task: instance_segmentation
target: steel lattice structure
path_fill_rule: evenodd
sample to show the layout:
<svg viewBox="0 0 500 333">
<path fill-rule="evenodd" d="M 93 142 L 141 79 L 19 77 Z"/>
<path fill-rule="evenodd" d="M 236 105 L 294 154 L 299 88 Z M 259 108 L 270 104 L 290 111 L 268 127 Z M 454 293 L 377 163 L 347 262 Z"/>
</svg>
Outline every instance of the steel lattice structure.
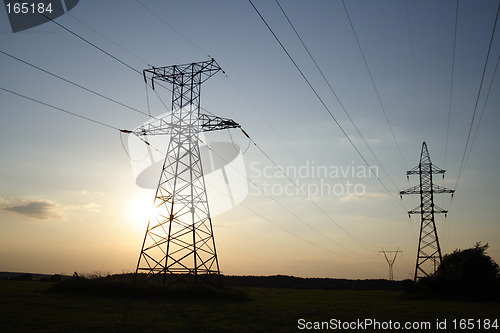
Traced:
<svg viewBox="0 0 500 333">
<path fill-rule="evenodd" d="M 420 194 L 420 205 L 412 210 L 408 211 L 408 215 L 415 214 L 421 214 L 421 223 L 416 265 L 415 272 L 415 280 L 423 277 L 427 277 L 435 273 L 436 269 L 440 264 L 442 260 L 442 255 L 435 223 L 435 214 L 445 214 L 448 212 L 434 204 L 434 194 L 447 193 L 453 193 L 455 191 L 433 184 L 433 174 L 440 174 L 444 176 L 445 170 L 438 168 L 432 164 L 426 143 L 423 141 L 419 165 L 407 172 L 407 176 L 419 174 L 419 185 L 410 188 L 400 192 L 400 195 L 407 194 Z M 432 274 L 427 266 L 431 262 L 434 268 Z"/>
<path fill-rule="evenodd" d="M 201 160 L 199 142 L 199 133 L 230 128 L 240 128 L 233 120 L 200 114 L 200 92 L 201 84 L 222 69 L 213 58 L 208 61 L 143 70 L 145 80 L 150 76 L 153 88 L 155 80 L 165 81 L 172 84 L 172 113 L 170 122 L 161 119 L 136 129 L 133 133 L 139 136 L 154 135 L 171 135 L 154 200 L 156 212 L 149 221 L 135 273 L 146 273 L 152 276 L 164 274 L 164 280 L 169 273 L 178 277 L 193 276 L 196 284 L 199 277 L 220 282 L 220 272 Z"/>
<path fill-rule="evenodd" d="M 397 254 L 403 252 L 398 249 L 399 250 L 393 251 L 386 251 L 383 249 L 378 253 L 383 253 L 387 262 L 389 266 L 389 281 L 392 281 L 393 279 L 393 266 L 395 262 L 397 255 Z M 395 255 L 391 258 L 390 259 L 391 254 L 393 254 Z"/>
</svg>

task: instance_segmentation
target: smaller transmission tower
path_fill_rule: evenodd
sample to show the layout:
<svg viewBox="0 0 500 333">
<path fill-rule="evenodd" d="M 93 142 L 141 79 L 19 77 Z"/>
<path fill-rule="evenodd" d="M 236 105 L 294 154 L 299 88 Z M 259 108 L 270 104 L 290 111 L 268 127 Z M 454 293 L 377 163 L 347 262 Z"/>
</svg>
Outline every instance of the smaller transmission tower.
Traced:
<svg viewBox="0 0 500 333">
<path fill-rule="evenodd" d="M 445 170 L 438 168 L 432 164 L 426 143 L 423 141 L 419 165 L 408 171 L 407 176 L 419 174 L 419 184 L 408 189 L 400 192 L 400 197 L 404 194 L 420 194 L 420 205 L 412 210 L 408 211 L 409 216 L 412 214 L 421 214 L 421 223 L 416 265 L 414 280 L 432 275 L 440 264 L 442 260 L 442 255 L 435 223 L 435 214 L 447 213 L 447 211 L 434 204 L 434 194 L 447 193 L 453 193 L 455 191 L 433 184 L 433 174 L 442 174 L 444 179 Z"/>
<path fill-rule="evenodd" d="M 378 253 L 383 253 L 387 262 L 389 266 L 389 281 L 393 281 L 393 266 L 397 256 L 397 254 L 401 252 L 401 253 L 403 252 L 398 249 L 395 251 L 386 251 L 383 249 Z"/>
</svg>

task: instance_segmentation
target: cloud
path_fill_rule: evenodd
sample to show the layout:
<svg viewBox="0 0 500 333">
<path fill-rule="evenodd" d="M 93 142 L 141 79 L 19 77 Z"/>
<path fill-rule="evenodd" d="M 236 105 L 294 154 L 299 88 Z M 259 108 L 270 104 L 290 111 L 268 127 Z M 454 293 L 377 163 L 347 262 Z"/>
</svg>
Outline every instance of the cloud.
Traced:
<svg viewBox="0 0 500 333">
<path fill-rule="evenodd" d="M 13 205 L 1 208 L 2 210 L 13 213 L 38 219 L 44 219 L 62 217 L 58 212 L 59 206 L 49 201 L 43 200 L 38 200 L 36 201 L 32 201 L 18 205 Z"/>
<path fill-rule="evenodd" d="M 341 197 L 340 199 L 343 203 L 344 202 L 363 201 L 369 199 L 371 199 L 384 200 L 389 198 L 389 195 L 385 193 L 368 192 L 361 195 L 350 195 Z"/>
<path fill-rule="evenodd" d="M 94 203 L 89 203 L 85 204 L 75 205 L 68 207 L 68 209 L 75 210 L 82 212 L 86 212 L 92 214 L 96 214 L 100 212 L 101 211 L 101 207 L 98 204 Z"/>
<path fill-rule="evenodd" d="M 105 196 L 105 193 L 100 191 L 97 191 L 91 192 L 87 190 L 82 190 L 80 193 L 83 195 L 92 195 L 101 196 L 101 197 Z"/>
<path fill-rule="evenodd" d="M 76 216 L 80 217 L 84 214 L 98 214 L 101 210 L 101 206 L 96 203 L 90 202 L 91 203 L 69 204 L 61 204 L 48 200 L 41 199 L 37 200 L 16 200 L 16 203 L 11 203 L 0 196 L 0 212 L 11 213 L 37 219 L 46 220 L 44 219 L 56 218 L 67 219 L 68 217 L 72 218 Z"/>
</svg>

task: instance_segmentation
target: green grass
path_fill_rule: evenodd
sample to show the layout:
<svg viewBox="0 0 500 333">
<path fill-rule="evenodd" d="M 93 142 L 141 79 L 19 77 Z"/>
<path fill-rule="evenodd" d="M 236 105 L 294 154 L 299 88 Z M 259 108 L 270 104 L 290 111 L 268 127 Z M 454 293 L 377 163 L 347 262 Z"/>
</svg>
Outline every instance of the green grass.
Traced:
<svg viewBox="0 0 500 333">
<path fill-rule="evenodd" d="M 344 321 L 371 318 L 381 321 L 432 321 L 448 319 L 448 327 L 452 319 L 469 318 L 477 319 L 481 318 L 500 319 L 500 302 L 456 302 L 432 300 L 412 300 L 405 298 L 400 292 L 380 291 L 350 291 L 259 288 L 242 287 L 237 289 L 244 292 L 252 300 L 218 299 L 190 299 L 149 296 L 142 297 L 111 294 L 79 293 L 75 294 L 46 292 L 54 283 L 25 281 L 0 281 L 0 332 L 150 332 L 156 330 L 163 332 L 297 332 L 297 322 L 300 317 L 310 321 L 327 321 L 333 318 Z"/>
<path fill-rule="evenodd" d="M 133 275 L 112 275 L 103 277 L 91 278 L 76 277 L 65 279 L 58 283 L 52 285 L 46 290 L 49 292 L 71 294 L 79 294 L 99 296 L 130 297 L 142 298 L 155 297 L 159 297 L 171 299 L 210 300 L 244 301 L 249 299 L 245 293 L 239 290 L 228 288 L 215 288 L 210 286 L 189 284 L 171 286 L 165 285 L 161 281 L 134 279 Z"/>
</svg>

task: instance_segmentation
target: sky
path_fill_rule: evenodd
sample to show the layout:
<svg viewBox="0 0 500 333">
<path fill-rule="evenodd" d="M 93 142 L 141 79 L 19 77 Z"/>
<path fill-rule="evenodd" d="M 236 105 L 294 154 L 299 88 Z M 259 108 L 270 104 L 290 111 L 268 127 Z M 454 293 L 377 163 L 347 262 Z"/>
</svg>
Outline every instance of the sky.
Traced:
<svg viewBox="0 0 500 333">
<path fill-rule="evenodd" d="M 500 51 L 499 31 L 494 36 L 483 76 L 499 0 L 459 0 L 455 42 L 456 1 L 344 0 L 352 26 L 341 1 L 278 1 L 332 88 L 325 81 L 275 1 L 252 1 L 304 75 L 307 83 L 248 1 L 162 1 L 156 0 L 80 1 L 71 11 L 54 20 L 68 30 L 50 22 L 13 34 L 4 8 L 0 10 L 0 87 L 110 126 L 106 127 L 0 89 L 0 271 L 54 273 L 135 272 L 155 190 L 142 188 L 136 183 L 137 164 L 147 152 L 129 135 L 120 133 L 116 128 L 133 130 L 151 118 L 130 108 L 156 116 L 168 113 L 171 97 L 169 90 L 146 87 L 141 73 L 143 69 L 215 59 L 224 70 L 202 84 L 201 106 L 210 113 L 237 121 L 257 145 L 252 144 L 238 129 L 207 134 L 205 140 L 232 143 L 241 147 L 239 171 L 246 174 L 228 208 L 224 203 L 212 219 L 221 273 L 233 275 L 285 275 L 359 279 L 388 277 L 388 266 L 381 251 L 401 250 L 394 265 L 394 279 L 412 278 L 415 269 L 420 221 L 419 214 L 409 218 L 406 212 L 420 205 L 418 196 L 399 197 L 399 191 L 418 184 L 417 176 L 406 177 L 406 171 L 418 165 L 423 140 L 427 143 L 432 163 L 446 170 L 444 181 L 439 175 L 435 184 L 457 190 L 452 200 L 449 194 L 436 195 L 435 204 L 450 211 L 435 218 L 443 254 L 473 246 L 477 241 L 491 245 L 487 253 L 500 263 L 500 228 L 497 213 L 500 181 L 496 174 L 499 165 L 500 81 L 494 74 Z M 104 98 L 18 61 L 6 53 L 109 98 Z M 217 207 L 225 196 L 212 190 L 208 199 Z M 459 172 L 470 129 L 468 157 L 460 178 Z M 278 168 L 288 171 L 288 179 Z"/>
</svg>

